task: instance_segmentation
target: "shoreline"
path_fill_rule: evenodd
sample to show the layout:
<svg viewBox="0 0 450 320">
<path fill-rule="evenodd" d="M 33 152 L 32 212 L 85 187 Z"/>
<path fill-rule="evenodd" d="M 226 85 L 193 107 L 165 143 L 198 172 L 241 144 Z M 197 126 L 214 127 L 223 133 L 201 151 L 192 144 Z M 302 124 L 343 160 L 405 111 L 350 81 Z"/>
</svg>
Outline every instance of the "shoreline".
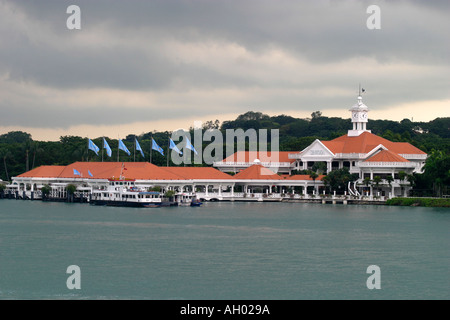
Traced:
<svg viewBox="0 0 450 320">
<path fill-rule="evenodd" d="M 254 202 L 258 203 L 265 202 L 271 203 L 275 202 L 286 203 L 305 203 L 328 204 L 359 205 L 370 205 L 393 206 L 425 207 L 435 207 L 450 208 L 450 198 L 416 197 L 398 197 L 385 200 L 351 199 L 334 198 L 330 197 L 331 198 L 307 199 L 299 199 L 285 198 L 274 200 L 276 199 L 266 199 L 262 200 L 254 199 L 234 199 L 212 200 L 207 200 L 203 202 Z M 9 197 L 5 194 L 0 194 L 0 199 L 33 201 L 54 202 L 81 203 L 91 203 L 85 198 L 76 198 L 69 200 L 65 198 L 41 199 L 23 199 L 21 198 L 17 199 L 14 197 Z"/>
<path fill-rule="evenodd" d="M 406 198 L 394 198 L 386 200 L 386 204 L 390 206 L 407 206 L 418 207 L 416 206 L 425 207 L 439 207 L 450 208 L 450 198 L 438 198 L 426 197 L 422 198 L 416 197 L 410 197 Z"/>
</svg>

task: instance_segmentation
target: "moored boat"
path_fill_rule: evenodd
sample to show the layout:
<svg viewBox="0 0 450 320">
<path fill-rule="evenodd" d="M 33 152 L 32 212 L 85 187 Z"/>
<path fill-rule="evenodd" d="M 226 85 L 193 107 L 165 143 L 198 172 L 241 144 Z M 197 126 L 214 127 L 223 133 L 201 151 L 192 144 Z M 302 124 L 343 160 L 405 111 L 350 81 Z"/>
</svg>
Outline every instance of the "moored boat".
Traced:
<svg viewBox="0 0 450 320">
<path fill-rule="evenodd" d="M 192 193 L 179 193 L 177 194 L 176 195 L 176 202 L 177 200 L 179 206 L 200 206 L 203 204 L 202 203 L 196 196 L 196 194 Z"/>
<path fill-rule="evenodd" d="M 177 206 L 178 202 L 165 198 L 161 192 L 155 191 L 148 191 L 144 188 L 135 186 L 134 180 L 130 179 L 110 179 L 107 188 L 95 189 L 92 192 L 90 203 L 94 205 L 116 206 L 125 207 L 148 207 L 146 208 L 154 207 L 173 206 Z"/>
</svg>

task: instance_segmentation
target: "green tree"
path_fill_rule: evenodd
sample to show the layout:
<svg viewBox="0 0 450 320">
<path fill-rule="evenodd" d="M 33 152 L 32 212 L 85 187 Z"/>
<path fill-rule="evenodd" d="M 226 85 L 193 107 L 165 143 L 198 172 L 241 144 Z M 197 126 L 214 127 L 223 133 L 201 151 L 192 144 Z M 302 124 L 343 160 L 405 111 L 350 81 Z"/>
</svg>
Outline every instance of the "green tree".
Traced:
<svg viewBox="0 0 450 320">
<path fill-rule="evenodd" d="M 388 183 L 391 188 L 392 182 L 394 181 L 394 177 L 393 179 L 392 175 L 388 175 L 386 178 L 386 180 Z"/>
<path fill-rule="evenodd" d="M 378 189 L 380 184 L 382 180 L 380 176 L 374 176 L 373 181 L 374 184 L 377 190 L 378 193 Z"/>
<path fill-rule="evenodd" d="M 325 177 L 329 186 L 330 186 L 330 189 L 338 192 L 342 192 L 345 190 L 347 190 L 348 182 L 354 181 L 358 179 L 358 175 L 356 174 L 350 174 L 349 169 L 346 167 L 340 169 L 329 172 Z"/>
<path fill-rule="evenodd" d="M 9 176 L 8 172 L 7 159 L 13 158 L 12 157 L 12 153 L 7 149 L 6 149 L 2 151 L 0 155 L 3 160 L 4 169 L 6 178 L 6 181 L 9 181 Z"/>
<path fill-rule="evenodd" d="M 450 184 L 450 155 L 444 153 L 443 151 L 433 150 L 427 159 L 424 168 L 424 174 L 427 178 L 428 181 L 432 181 L 431 183 L 436 196 L 442 196 L 443 192 L 447 192 L 448 187 Z"/>
<path fill-rule="evenodd" d="M 68 200 L 69 202 L 73 202 L 74 194 L 76 192 L 77 188 L 77 186 L 72 184 L 68 184 L 66 187 L 67 194 Z"/>
<path fill-rule="evenodd" d="M 313 182 L 314 190 L 316 189 L 315 183 L 316 179 L 320 176 L 315 172 L 314 171 L 309 174 L 309 175 L 312 180 L 313 178 Z"/>
<path fill-rule="evenodd" d="M 316 111 L 312 113 L 311 116 L 312 119 L 316 119 L 322 117 L 322 112 L 320 111 Z"/>
<path fill-rule="evenodd" d="M 51 187 L 48 184 L 44 185 L 41 189 L 42 194 L 42 198 L 45 199 L 47 198 L 51 191 Z"/>
<path fill-rule="evenodd" d="M 367 178 L 364 178 L 363 183 L 366 187 L 366 188 L 370 188 L 368 187 L 370 186 L 372 182 L 370 178 L 369 177 L 365 177 Z"/>
<path fill-rule="evenodd" d="M 408 174 L 404 171 L 399 171 L 398 175 L 400 180 L 403 181 L 405 180 Z"/>
</svg>

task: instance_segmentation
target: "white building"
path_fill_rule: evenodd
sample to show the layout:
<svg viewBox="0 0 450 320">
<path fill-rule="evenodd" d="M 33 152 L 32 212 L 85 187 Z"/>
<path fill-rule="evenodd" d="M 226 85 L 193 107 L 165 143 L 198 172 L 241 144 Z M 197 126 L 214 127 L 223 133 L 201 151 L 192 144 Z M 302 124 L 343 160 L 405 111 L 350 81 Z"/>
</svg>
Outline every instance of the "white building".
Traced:
<svg viewBox="0 0 450 320">
<path fill-rule="evenodd" d="M 358 96 L 356 104 L 351 107 L 351 119 L 353 127 L 345 135 L 329 141 L 316 140 L 309 146 L 300 152 L 289 152 L 287 160 L 284 152 L 279 155 L 279 163 L 271 161 L 266 166 L 280 173 L 290 173 L 294 170 L 311 170 L 316 163 L 323 162 L 327 172 L 347 167 L 350 173 L 355 173 L 359 175 L 359 180 L 349 187 L 349 192 L 355 196 L 364 195 L 392 197 L 397 196 L 406 196 L 409 189 L 411 189 L 410 184 L 404 177 L 413 173 L 421 173 L 428 154 L 408 143 L 402 142 L 393 142 L 373 134 L 367 128 L 369 108 L 362 101 L 362 97 Z M 232 161 L 240 155 L 237 153 L 213 165 L 220 170 L 226 172 L 238 172 L 243 168 L 251 165 L 258 153 L 245 152 L 245 161 Z M 369 186 L 366 178 L 371 179 Z"/>
</svg>

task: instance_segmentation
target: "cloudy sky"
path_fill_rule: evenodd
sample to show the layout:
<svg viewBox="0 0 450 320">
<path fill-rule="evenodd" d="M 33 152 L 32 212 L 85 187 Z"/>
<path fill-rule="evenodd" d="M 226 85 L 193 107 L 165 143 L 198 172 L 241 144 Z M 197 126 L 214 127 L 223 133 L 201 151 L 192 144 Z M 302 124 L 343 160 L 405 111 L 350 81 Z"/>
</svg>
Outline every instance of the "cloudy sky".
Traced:
<svg viewBox="0 0 450 320">
<path fill-rule="evenodd" d="M 36 140 L 56 140 L 62 135 L 75 135 L 93 138 L 105 135 L 113 138 L 152 131 L 173 130 L 192 127 L 195 121 L 230 120 L 247 111 L 259 111 L 272 115 L 286 114 L 297 117 L 309 117 L 313 111 L 320 110 L 326 116 L 350 117 L 349 109 L 356 101 L 359 82 L 366 91 L 363 97 L 373 119 L 428 121 L 438 117 L 450 117 L 450 1 L 395 1 L 319 0 L 315 1 L 285 0 L 152 0 L 146 1 L 98 0 L 10 1 L 0 0 L 0 134 L 15 130 L 28 131 Z M 81 12 L 81 30 L 69 30 L 66 23 L 70 15 L 66 11 L 71 4 L 79 5 Z M 367 22 L 373 15 L 365 11 L 373 3 L 380 8 L 380 29 L 368 29 Z"/>
</svg>

